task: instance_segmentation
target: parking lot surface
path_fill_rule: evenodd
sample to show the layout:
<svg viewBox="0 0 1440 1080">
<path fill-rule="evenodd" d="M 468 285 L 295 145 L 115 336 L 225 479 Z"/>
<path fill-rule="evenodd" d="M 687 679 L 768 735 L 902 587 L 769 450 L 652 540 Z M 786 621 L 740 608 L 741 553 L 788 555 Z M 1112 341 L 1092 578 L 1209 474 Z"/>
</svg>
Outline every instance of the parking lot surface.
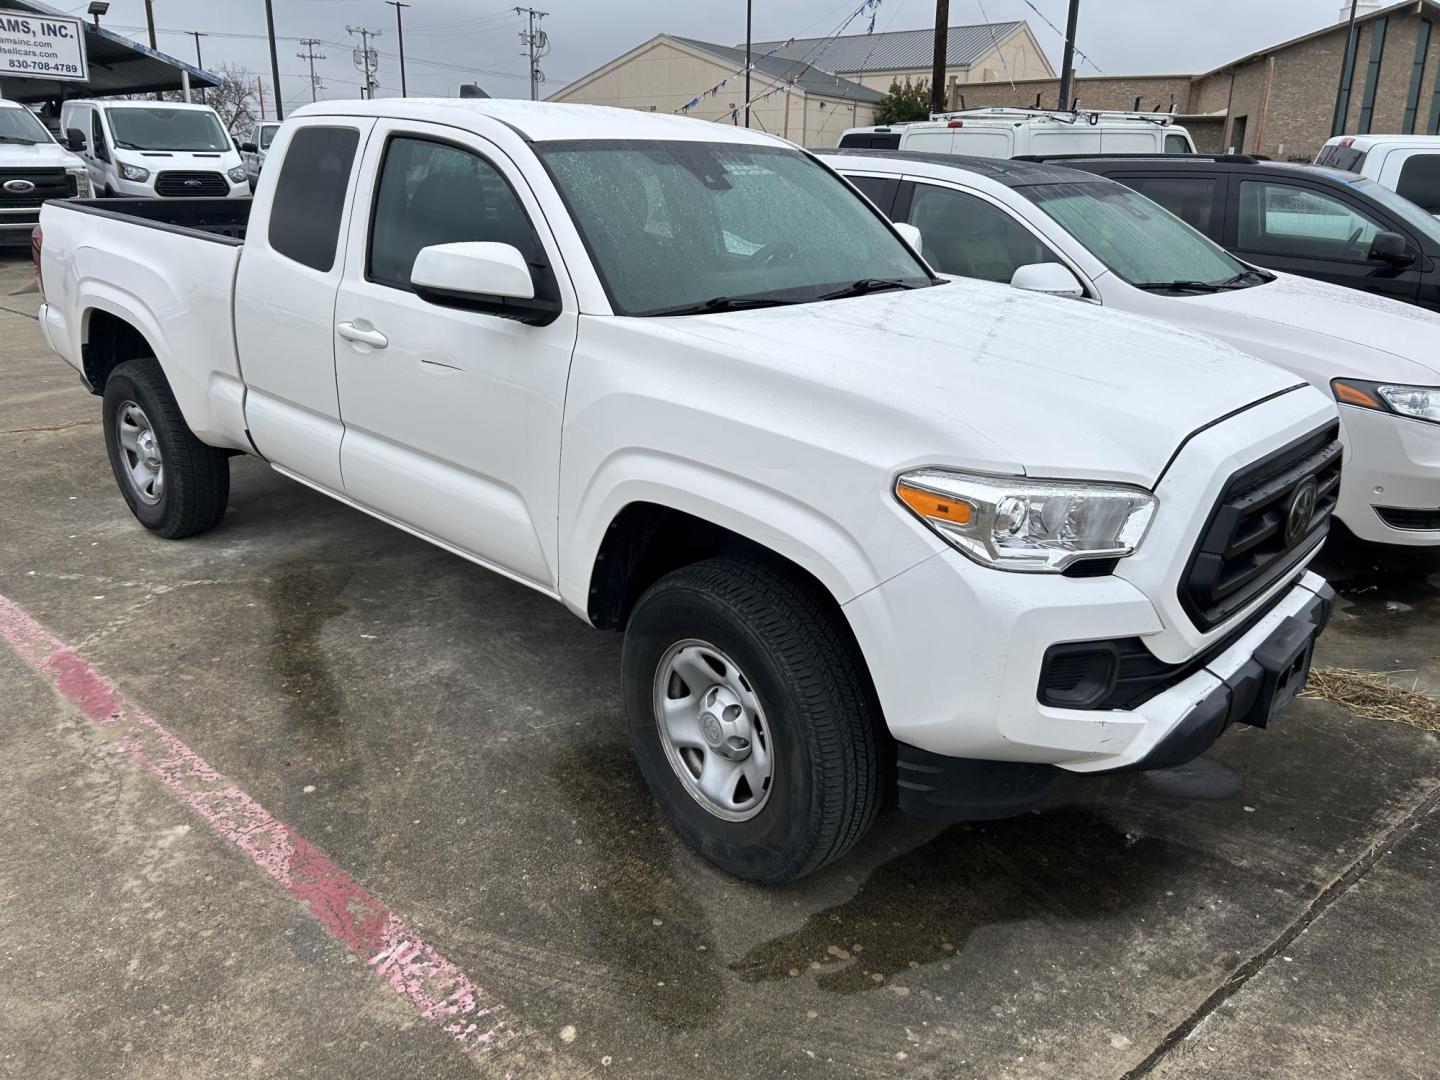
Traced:
<svg viewBox="0 0 1440 1080">
<path fill-rule="evenodd" d="M 1440 816 L 1440 738 L 1303 699 L 1271 731 L 1235 730 L 1215 748 L 1207 799 L 1178 798 L 1145 776 L 1065 782 L 1039 810 L 1014 820 L 942 829 L 892 814 L 843 861 L 799 884 L 768 890 L 731 881 L 683 848 L 658 818 L 630 756 L 618 694 L 619 637 L 591 631 L 554 603 L 285 479 L 252 458 L 235 459 L 229 515 L 216 531 L 180 544 L 155 539 L 134 522 L 116 491 L 101 441 L 98 403 L 39 339 L 29 262 L 0 261 L 0 828 L 0 1075 L 23 1077 L 769 1076 L 1044 1077 L 1432 1077 L 1440 1073 Z M 1419 690 L 1440 695 L 1440 557 L 1365 549 L 1338 539 L 1322 558 L 1342 597 L 1317 663 L 1406 673 Z"/>
</svg>

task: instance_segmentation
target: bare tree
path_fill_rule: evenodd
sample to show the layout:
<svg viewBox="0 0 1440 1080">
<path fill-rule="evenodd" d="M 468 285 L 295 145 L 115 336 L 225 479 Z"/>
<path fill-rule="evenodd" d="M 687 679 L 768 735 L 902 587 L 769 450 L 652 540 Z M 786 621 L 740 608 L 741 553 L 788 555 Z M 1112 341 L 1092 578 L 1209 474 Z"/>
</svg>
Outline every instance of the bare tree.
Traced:
<svg viewBox="0 0 1440 1080">
<path fill-rule="evenodd" d="M 221 77 L 221 85 L 205 90 L 205 101 L 216 110 L 227 130 L 233 131 L 251 126 L 258 117 L 257 79 L 253 73 L 244 67 L 227 63 L 209 68 L 210 72 Z"/>
</svg>

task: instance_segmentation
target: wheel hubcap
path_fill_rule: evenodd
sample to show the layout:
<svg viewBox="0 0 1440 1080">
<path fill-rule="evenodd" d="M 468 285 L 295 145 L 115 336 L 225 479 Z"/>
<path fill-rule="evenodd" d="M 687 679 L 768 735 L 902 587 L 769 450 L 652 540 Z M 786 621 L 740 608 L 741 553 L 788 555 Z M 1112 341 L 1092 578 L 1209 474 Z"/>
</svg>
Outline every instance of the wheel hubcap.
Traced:
<svg viewBox="0 0 1440 1080">
<path fill-rule="evenodd" d="M 774 776 L 773 748 L 765 715 L 747 677 L 725 653 L 705 642 L 691 639 L 671 646 L 656 669 L 654 706 L 659 734 L 669 762 L 689 794 L 711 814 L 728 821 L 742 821 L 754 817 L 768 801 Z"/>
<path fill-rule="evenodd" d="M 127 482 L 135 496 L 147 505 L 156 505 L 163 495 L 165 475 L 162 453 L 156 434 L 144 410 L 134 401 L 125 401 L 117 408 L 115 431 Z"/>
</svg>

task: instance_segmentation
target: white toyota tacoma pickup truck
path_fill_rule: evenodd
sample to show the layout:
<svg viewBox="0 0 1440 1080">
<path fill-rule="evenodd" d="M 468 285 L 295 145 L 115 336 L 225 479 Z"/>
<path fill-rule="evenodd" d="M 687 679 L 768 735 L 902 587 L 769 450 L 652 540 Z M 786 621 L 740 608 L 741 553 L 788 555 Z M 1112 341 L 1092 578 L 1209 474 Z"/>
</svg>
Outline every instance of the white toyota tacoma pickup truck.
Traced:
<svg viewBox="0 0 1440 1080">
<path fill-rule="evenodd" d="M 596 627 L 624 631 L 622 694 L 640 770 L 682 837 L 728 872 L 765 883 L 795 879 L 844 853 L 887 803 L 948 820 L 1017 814 L 1038 802 L 1055 775 L 1169 766 L 1195 757 L 1231 724 L 1263 725 L 1299 691 L 1334 594 L 1308 567 L 1335 507 L 1341 461 L 1335 405 L 1301 379 L 1208 339 L 1146 320 L 979 282 L 939 280 L 881 214 L 815 157 L 768 135 L 681 118 L 553 103 L 393 100 L 302 107 L 277 135 L 252 206 L 237 200 L 58 202 L 45 206 L 35 244 L 46 339 L 101 398 L 107 451 L 123 497 L 143 526 L 174 539 L 215 527 L 227 506 L 229 456 L 249 452 L 288 476 L 559 600 Z"/>
</svg>

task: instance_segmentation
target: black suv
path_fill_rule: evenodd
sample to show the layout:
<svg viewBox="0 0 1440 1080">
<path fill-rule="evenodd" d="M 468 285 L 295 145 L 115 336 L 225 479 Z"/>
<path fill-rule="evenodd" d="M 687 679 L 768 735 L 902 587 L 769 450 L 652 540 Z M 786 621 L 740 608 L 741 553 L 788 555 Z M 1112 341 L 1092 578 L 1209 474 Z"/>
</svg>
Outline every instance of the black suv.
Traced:
<svg viewBox="0 0 1440 1080">
<path fill-rule="evenodd" d="M 1440 310 L 1440 220 L 1394 192 L 1358 175 L 1320 166 L 1274 162 L 1241 155 L 1154 156 L 1079 156 L 1032 158 L 1102 175 L 1141 192 L 1247 262 L 1280 271 L 1319 279 Z"/>
</svg>

